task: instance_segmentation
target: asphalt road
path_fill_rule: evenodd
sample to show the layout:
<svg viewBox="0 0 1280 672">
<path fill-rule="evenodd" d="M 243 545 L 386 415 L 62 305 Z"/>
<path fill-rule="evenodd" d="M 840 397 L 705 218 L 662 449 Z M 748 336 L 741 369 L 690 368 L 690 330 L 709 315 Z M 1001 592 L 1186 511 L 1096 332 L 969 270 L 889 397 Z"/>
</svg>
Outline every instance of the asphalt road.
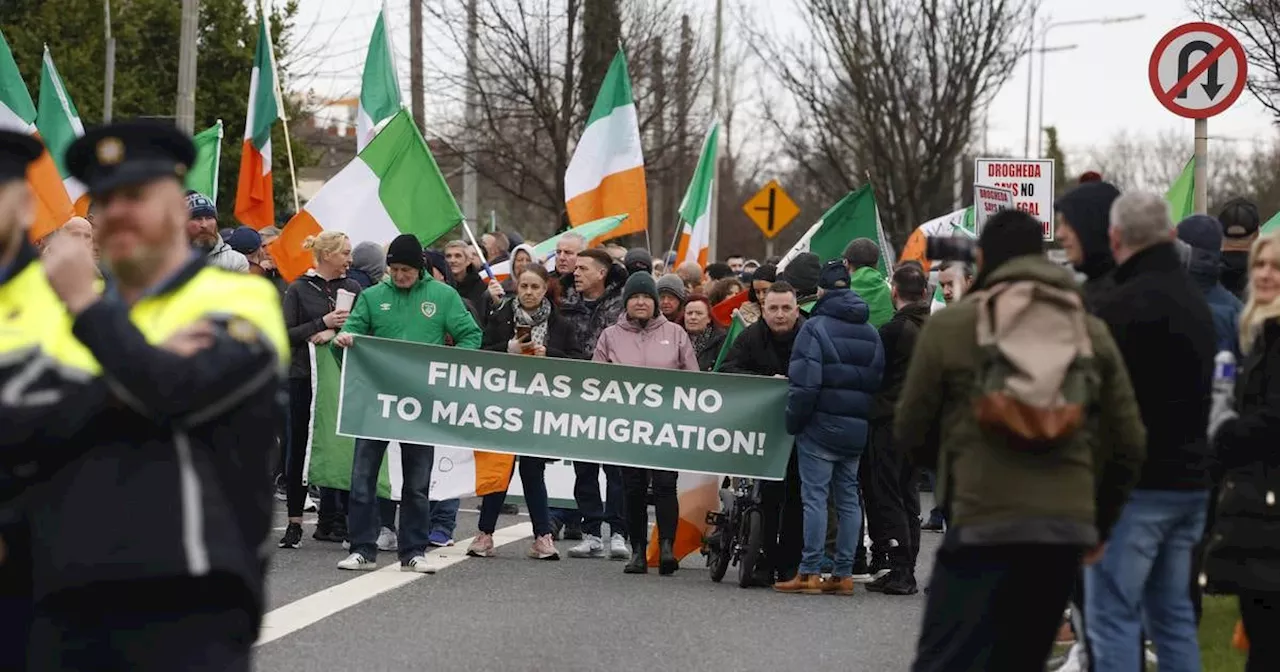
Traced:
<svg viewBox="0 0 1280 672">
<path fill-rule="evenodd" d="M 911 662 L 925 596 L 891 597 L 859 590 L 853 597 L 779 595 L 768 589 L 741 589 L 733 582 L 734 568 L 723 584 L 711 583 L 701 555 L 690 556 L 673 577 L 623 575 L 621 561 L 568 559 L 569 542 L 559 542 L 561 562 L 531 561 L 524 556 L 531 535 L 527 517 L 503 516 L 499 523 L 499 558 L 464 558 L 465 540 L 476 534 L 477 513 L 462 511 L 458 521 L 458 547 L 444 551 L 439 562 L 449 565 L 433 575 L 419 577 L 394 570 L 372 573 L 339 571 L 334 564 L 346 555 L 339 545 L 311 540 L 309 523 L 301 549 L 277 552 L 269 575 L 267 628 L 255 654 L 257 671 L 359 670 L 363 672 L 412 670 L 656 672 L 666 670 L 695 670 L 843 672 L 906 670 Z M 940 535 L 925 533 L 917 578 L 924 586 Z M 395 564 L 394 554 L 381 555 L 382 566 Z"/>
</svg>

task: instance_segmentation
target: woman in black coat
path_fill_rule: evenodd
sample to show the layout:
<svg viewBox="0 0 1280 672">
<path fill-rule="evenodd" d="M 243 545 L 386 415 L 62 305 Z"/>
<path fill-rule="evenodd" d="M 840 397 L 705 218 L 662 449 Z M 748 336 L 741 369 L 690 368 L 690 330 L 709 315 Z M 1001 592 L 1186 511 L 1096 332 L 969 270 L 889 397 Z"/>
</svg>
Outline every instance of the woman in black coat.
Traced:
<svg viewBox="0 0 1280 672">
<path fill-rule="evenodd" d="M 547 295 L 549 280 L 546 270 L 537 264 L 529 264 L 516 280 L 515 297 L 505 301 L 489 316 L 481 349 L 518 355 L 584 359 L 584 353 L 578 344 L 571 324 L 559 316 Z M 546 460 L 522 456 L 518 458 L 521 480 L 534 534 L 534 542 L 527 554 L 530 558 L 542 560 L 558 560 L 559 556 L 552 539 L 552 527 L 544 472 Z M 505 491 L 484 495 L 478 526 L 480 532 L 468 549 L 467 554 L 476 557 L 492 557 L 495 547 L 492 536 L 506 495 Z"/>
<path fill-rule="evenodd" d="M 1280 446 L 1276 443 L 1280 433 L 1280 237 L 1270 235 L 1257 241 L 1250 256 L 1250 295 L 1241 319 L 1241 346 L 1245 355 L 1239 366 L 1234 399 L 1215 397 L 1210 419 L 1210 439 L 1214 441 L 1224 472 L 1213 529 L 1206 546 L 1203 581 L 1217 593 L 1237 595 L 1243 623 L 1250 646 L 1246 672 L 1280 669 Z"/>
<path fill-rule="evenodd" d="M 696 294 L 689 297 L 684 308 L 684 326 L 693 344 L 700 370 L 706 372 L 712 371 L 726 337 L 726 332 L 716 326 L 711 317 L 711 304 L 709 298 Z"/>
</svg>

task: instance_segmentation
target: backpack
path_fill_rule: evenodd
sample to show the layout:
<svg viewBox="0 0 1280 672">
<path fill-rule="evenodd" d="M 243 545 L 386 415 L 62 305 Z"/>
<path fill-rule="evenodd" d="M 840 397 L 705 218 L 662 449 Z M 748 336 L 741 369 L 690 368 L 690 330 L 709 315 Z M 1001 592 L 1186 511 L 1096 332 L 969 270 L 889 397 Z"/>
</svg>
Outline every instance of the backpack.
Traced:
<svg viewBox="0 0 1280 672">
<path fill-rule="evenodd" d="M 972 293 L 977 306 L 977 343 L 981 351 L 976 379 L 977 395 L 972 404 L 981 429 L 1004 436 L 1011 448 L 1038 453 L 1055 447 L 1079 433 L 1097 390 L 1092 343 L 1085 324 L 1087 316 L 1080 293 L 1029 280 L 1002 282 Z"/>
</svg>

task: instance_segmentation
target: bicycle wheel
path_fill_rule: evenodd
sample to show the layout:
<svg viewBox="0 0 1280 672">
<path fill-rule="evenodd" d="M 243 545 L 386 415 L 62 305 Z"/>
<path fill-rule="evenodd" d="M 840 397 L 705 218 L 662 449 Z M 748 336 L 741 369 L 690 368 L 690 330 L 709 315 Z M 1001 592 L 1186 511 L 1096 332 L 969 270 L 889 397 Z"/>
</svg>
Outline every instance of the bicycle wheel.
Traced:
<svg viewBox="0 0 1280 672">
<path fill-rule="evenodd" d="M 708 562 L 711 580 L 720 583 L 727 572 L 732 556 L 733 535 L 727 527 L 719 528 L 714 535 L 714 543 L 709 545 Z"/>
<path fill-rule="evenodd" d="M 752 508 L 746 514 L 743 527 L 744 531 L 738 569 L 738 580 L 739 586 L 744 588 L 751 587 L 754 571 L 759 558 L 763 541 L 762 524 L 762 514 L 759 509 Z"/>
</svg>

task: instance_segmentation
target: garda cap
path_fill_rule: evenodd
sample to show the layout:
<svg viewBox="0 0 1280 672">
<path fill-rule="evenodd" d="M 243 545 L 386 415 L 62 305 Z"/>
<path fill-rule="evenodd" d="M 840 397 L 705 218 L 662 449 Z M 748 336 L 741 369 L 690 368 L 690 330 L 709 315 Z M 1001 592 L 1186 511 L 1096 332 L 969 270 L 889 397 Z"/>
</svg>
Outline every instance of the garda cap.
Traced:
<svg viewBox="0 0 1280 672">
<path fill-rule="evenodd" d="M 43 151 L 43 145 L 33 137 L 27 134 L 10 131 L 0 131 L 0 184 L 15 180 L 25 179 L 28 167 Z"/>
<path fill-rule="evenodd" d="M 85 185 L 91 195 L 98 196 L 122 187 L 142 184 L 169 177 L 183 181 L 195 159 L 196 151 L 190 137 L 173 126 L 162 122 L 140 120 L 107 125 L 92 129 L 69 145 L 66 154 L 67 170 Z"/>
</svg>

